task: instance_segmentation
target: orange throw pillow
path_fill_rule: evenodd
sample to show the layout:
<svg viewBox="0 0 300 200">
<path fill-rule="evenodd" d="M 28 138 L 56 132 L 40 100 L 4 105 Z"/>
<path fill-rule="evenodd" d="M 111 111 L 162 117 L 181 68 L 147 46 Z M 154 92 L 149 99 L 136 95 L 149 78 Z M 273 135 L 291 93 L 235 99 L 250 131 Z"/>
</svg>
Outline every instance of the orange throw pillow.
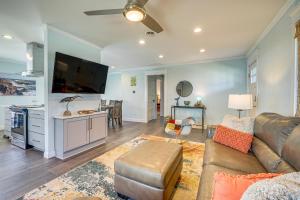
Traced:
<svg viewBox="0 0 300 200">
<path fill-rule="evenodd" d="M 282 174 L 270 173 L 251 174 L 247 175 L 232 175 L 221 172 L 217 172 L 214 176 L 213 189 L 212 200 L 240 200 L 243 194 L 251 184 L 261 180 L 268 179 L 281 175 Z"/>
<path fill-rule="evenodd" d="M 253 135 L 229 128 L 226 127 L 221 125 L 218 125 L 216 129 L 216 132 L 213 138 L 214 141 L 218 143 L 220 143 L 224 145 L 240 151 L 244 153 L 248 153 L 249 149 L 250 149 L 253 138 Z"/>
</svg>

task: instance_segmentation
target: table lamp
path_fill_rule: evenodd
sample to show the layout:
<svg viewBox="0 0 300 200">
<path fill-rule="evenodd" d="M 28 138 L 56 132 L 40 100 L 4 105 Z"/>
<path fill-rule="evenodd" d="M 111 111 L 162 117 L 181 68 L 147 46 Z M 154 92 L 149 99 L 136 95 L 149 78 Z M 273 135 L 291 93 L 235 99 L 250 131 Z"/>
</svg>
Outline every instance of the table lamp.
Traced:
<svg viewBox="0 0 300 200">
<path fill-rule="evenodd" d="M 202 97 L 200 96 L 198 96 L 196 97 L 197 101 L 194 106 L 197 107 L 204 107 L 203 103 L 202 102 Z"/>
<path fill-rule="evenodd" d="M 252 95 L 250 94 L 244 94 L 238 95 L 234 94 L 230 94 L 229 97 L 228 104 L 228 108 L 234 109 L 238 111 L 239 113 L 239 119 L 241 115 L 241 111 L 245 110 L 249 110 L 252 109 L 253 105 L 252 99 Z"/>
</svg>

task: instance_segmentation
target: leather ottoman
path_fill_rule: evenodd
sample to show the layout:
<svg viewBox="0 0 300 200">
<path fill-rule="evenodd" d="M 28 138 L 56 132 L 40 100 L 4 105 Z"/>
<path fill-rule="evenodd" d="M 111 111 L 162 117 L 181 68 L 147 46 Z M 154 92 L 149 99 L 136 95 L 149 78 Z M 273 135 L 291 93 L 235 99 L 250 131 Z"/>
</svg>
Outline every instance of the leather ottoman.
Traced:
<svg viewBox="0 0 300 200">
<path fill-rule="evenodd" d="M 137 200 L 145 199 L 150 200 L 167 200 L 171 198 L 173 191 L 182 169 L 182 164 L 183 160 L 182 155 L 182 146 L 178 144 L 156 141 L 146 141 L 130 151 L 119 157 L 114 164 L 115 175 L 114 182 L 115 189 L 119 194 L 121 196 Z"/>
</svg>

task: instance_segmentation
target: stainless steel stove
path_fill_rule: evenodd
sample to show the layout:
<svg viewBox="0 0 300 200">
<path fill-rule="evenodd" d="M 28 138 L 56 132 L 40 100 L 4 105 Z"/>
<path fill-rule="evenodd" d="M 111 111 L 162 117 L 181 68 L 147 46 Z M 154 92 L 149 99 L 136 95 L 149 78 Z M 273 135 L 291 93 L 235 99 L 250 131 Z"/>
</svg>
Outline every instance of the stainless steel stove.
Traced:
<svg viewBox="0 0 300 200">
<path fill-rule="evenodd" d="M 13 106 L 10 107 L 11 113 L 11 135 L 12 137 L 11 142 L 12 144 L 24 149 L 28 149 L 29 147 L 27 139 L 28 137 L 27 125 L 28 119 L 28 111 L 26 108 L 22 108 Z"/>
<path fill-rule="evenodd" d="M 42 105 L 15 105 L 8 107 L 11 111 L 11 134 L 12 138 L 11 143 L 16 146 L 21 147 L 19 148 L 26 149 L 31 148 L 31 147 L 28 143 L 28 108 L 38 108 L 44 106 Z"/>
</svg>

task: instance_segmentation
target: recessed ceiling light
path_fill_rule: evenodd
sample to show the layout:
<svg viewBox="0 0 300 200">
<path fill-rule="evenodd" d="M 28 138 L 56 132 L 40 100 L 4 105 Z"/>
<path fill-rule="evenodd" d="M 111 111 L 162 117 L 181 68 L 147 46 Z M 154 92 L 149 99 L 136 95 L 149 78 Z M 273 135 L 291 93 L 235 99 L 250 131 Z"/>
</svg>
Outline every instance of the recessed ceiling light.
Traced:
<svg viewBox="0 0 300 200">
<path fill-rule="evenodd" d="M 158 57 L 161 59 L 164 58 L 164 55 L 160 54 Z"/>
<path fill-rule="evenodd" d="M 111 66 L 112 69 L 115 69 L 115 66 Z"/>
<path fill-rule="evenodd" d="M 145 40 L 141 39 L 140 41 L 139 39 L 139 44 L 142 45 L 144 45 L 146 43 Z"/>
<path fill-rule="evenodd" d="M 196 27 L 195 29 L 194 27 L 194 33 L 198 33 L 202 32 L 202 29 L 200 27 Z"/>
<path fill-rule="evenodd" d="M 202 48 L 204 49 L 200 49 L 201 54 L 202 53 L 206 52 L 206 49 Z"/>
<path fill-rule="evenodd" d="M 9 35 L 6 34 L 1 36 L 5 39 L 6 39 L 10 40 L 14 38 L 10 35 Z"/>
</svg>

